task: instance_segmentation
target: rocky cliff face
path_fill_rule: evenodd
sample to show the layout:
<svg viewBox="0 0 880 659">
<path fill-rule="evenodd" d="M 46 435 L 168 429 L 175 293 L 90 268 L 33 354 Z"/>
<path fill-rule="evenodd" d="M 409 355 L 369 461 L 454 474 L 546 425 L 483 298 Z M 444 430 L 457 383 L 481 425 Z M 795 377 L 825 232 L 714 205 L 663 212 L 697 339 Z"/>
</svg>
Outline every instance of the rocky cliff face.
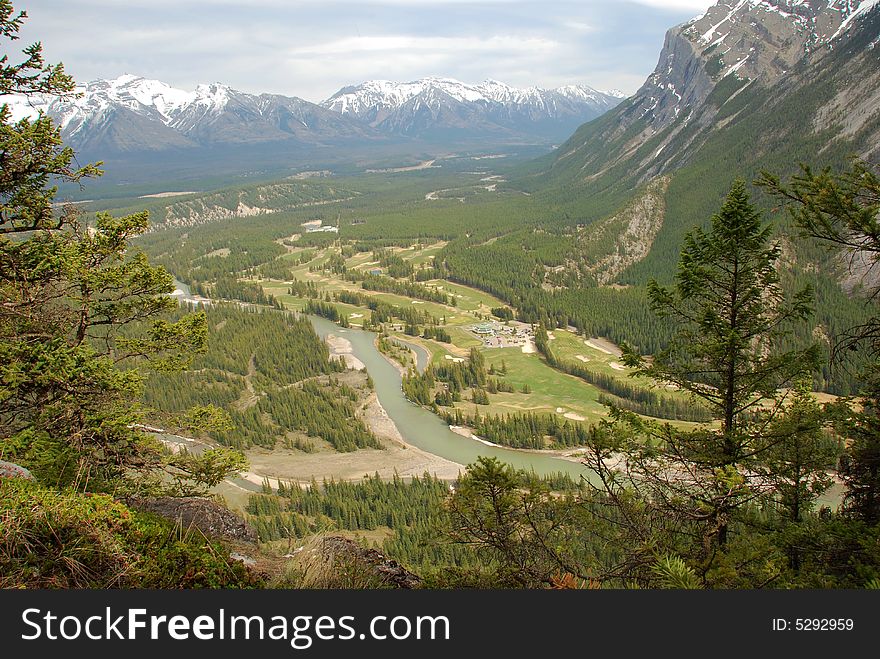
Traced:
<svg viewBox="0 0 880 659">
<path fill-rule="evenodd" d="M 668 32 L 656 69 L 635 96 L 633 116 L 646 118 L 654 132 L 659 132 L 683 116 L 697 118 L 711 92 L 719 82 L 731 75 L 741 80 L 751 80 L 770 87 L 812 53 L 833 46 L 832 42 L 851 27 L 876 4 L 876 0 L 727 0 L 721 0 L 701 16 Z"/>
<path fill-rule="evenodd" d="M 837 88 L 837 100 L 808 121 L 818 127 L 832 127 L 851 138 L 873 118 L 878 102 L 874 50 L 879 38 L 870 26 L 880 12 L 879 0 L 721 0 L 703 15 L 668 31 L 656 68 L 635 95 L 598 120 L 584 126 L 561 147 L 545 173 L 563 172 L 589 182 L 622 167 L 639 184 L 687 164 L 710 136 L 740 118 L 732 110 L 736 97 L 764 91 L 771 103 L 812 82 L 811 65 Z M 860 45 L 849 53 L 851 43 L 858 38 Z"/>
</svg>

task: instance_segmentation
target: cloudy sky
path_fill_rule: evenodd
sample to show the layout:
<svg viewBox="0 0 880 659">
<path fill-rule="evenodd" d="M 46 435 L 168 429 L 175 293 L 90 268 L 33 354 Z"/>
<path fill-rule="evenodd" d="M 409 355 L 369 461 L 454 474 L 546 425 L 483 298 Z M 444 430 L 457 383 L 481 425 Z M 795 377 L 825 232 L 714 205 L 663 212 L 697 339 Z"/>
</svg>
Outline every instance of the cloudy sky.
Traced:
<svg viewBox="0 0 880 659">
<path fill-rule="evenodd" d="M 244 91 L 295 95 L 317 103 L 343 86 L 377 78 L 406 82 L 424 76 L 447 76 L 474 83 L 490 78 L 518 86 L 553 87 L 566 84 L 581 84 L 633 93 L 654 68 L 666 30 L 703 12 L 714 0 L 15 0 L 14 5 L 30 14 L 19 45 L 41 39 L 48 62 L 62 61 L 78 82 L 130 73 L 162 80 L 176 87 L 191 90 L 199 83 L 222 82 Z"/>
</svg>

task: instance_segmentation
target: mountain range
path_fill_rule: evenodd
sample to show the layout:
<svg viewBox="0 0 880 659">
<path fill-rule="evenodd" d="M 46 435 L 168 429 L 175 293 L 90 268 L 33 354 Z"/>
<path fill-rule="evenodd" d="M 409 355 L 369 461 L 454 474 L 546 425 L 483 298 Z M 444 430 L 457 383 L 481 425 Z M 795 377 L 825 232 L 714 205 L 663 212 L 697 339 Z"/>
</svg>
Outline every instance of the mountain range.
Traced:
<svg viewBox="0 0 880 659">
<path fill-rule="evenodd" d="M 126 74 L 112 80 L 95 80 L 78 89 L 79 98 L 42 98 L 36 103 L 13 98 L 13 117 L 31 115 L 41 110 L 53 117 L 62 128 L 62 136 L 75 149 L 89 153 L 101 152 L 159 151 L 222 145 L 251 144 L 281 140 L 313 145 L 330 139 L 347 141 L 378 139 L 382 136 L 368 126 L 298 98 L 267 94 L 253 95 L 238 91 L 220 83 L 200 85 L 192 92 L 176 89 L 162 82 Z"/>
<path fill-rule="evenodd" d="M 342 89 L 320 105 L 343 115 L 356 118 L 384 133 L 422 137 L 450 137 L 456 132 L 472 136 L 527 136 L 558 140 L 569 136 L 577 126 L 599 116 L 617 105 L 624 96 L 620 91 L 601 92 L 586 86 L 567 86 L 548 90 L 535 87 L 519 89 L 491 79 L 477 85 L 470 85 L 448 78 L 428 78 L 408 83 L 397 83 L 375 80 Z"/>
<path fill-rule="evenodd" d="M 470 139 L 522 142 L 544 142 L 565 139 L 577 126 L 607 111 L 620 101 L 623 94 L 599 92 L 588 87 L 572 86 L 549 90 L 535 88 L 519 89 L 491 80 L 475 86 L 444 78 L 430 78 L 408 83 L 371 81 L 341 90 L 319 105 L 296 97 L 268 94 L 251 95 L 218 83 L 201 85 L 191 92 L 176 89 L 162 82 L 126 74 L 112 80 L 95 80 L 78 89 L 79 98 L 8 99 L 15 119 L 45 111 L 61 125 L 63 138 L 76 149 L 87 153 L 144 152 L 281 142 L 292 146 L 355 145 L 413 138 L 451 142 Z"/>
<path fill-rule="evenodd" d="M 360 163 L 423 156 L 468 145 L 490 150 L 498 145 L 561 144 L 559 148 L 525 168 L 525 175 L 512 183 L 527 191 L 547 190 L 591 200 L 583 219 L 590 221 L 626 202 L 632 190 L 662 175 L 674 174 L 667 194 L 678 199 L 711 198 L 712 182 L 721 183 L 721 172 L 755 173 L 762 166 L 795 163 L 811 152 L 836 162 L 851 154 L 878 155 L 879 31 L 876 26 L 880 0 L 721 0 L 703 14 L 668 31 L 655 70 L 632 97 L 575 86 L 552 89 L 517 89 L 491 79 L 474 86 L 446 78 L 430 78 L 404 83 L 375 80 L 343 88 L 318 105 L 295 97 L 245 93 L 217 83 L 182 92 L 162 82 L 129 75 L 85 84 L 80 98 L 31 101 L 7 97 L 15 117 L 46 111 L 60 122 L 65 139 L 86 159 L 108 159 L 108 178 L 143 180 L 149 171 L 171 178 L 186 170 L 192 178 L 213 174 L 223 167 L 230 171 L 267 173 L 269 163 L 278 171 L 305 164 L 318 169 L 327 162 Z"/>
</svg>

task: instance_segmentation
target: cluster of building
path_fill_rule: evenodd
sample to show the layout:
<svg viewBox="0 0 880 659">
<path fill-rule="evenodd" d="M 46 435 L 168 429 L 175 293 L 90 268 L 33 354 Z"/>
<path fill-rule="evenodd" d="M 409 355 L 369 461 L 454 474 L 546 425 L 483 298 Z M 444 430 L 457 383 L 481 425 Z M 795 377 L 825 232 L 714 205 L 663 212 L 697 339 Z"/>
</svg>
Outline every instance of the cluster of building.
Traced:
<svg viewBox="0 0 880 659">
<path fill-rule="evenodd" d="M 325 226 L 321 220 L 314 220 L 301 224 L 305 229 L 306 233 L 325 232 L 329 232 L 338 233 L 339 229 L 338 226 L 326 225 Z"/>
<path fill-rule="evenodd" d="M 531 326 L 525 323 L 516 322 L 502 323 L 495 321 L 487 321 L 472 326 L 467 329 L 483 342 L 484 346 L 494 348 L 522 347 L 531 344 L 534 338 Z"/>
</svg>

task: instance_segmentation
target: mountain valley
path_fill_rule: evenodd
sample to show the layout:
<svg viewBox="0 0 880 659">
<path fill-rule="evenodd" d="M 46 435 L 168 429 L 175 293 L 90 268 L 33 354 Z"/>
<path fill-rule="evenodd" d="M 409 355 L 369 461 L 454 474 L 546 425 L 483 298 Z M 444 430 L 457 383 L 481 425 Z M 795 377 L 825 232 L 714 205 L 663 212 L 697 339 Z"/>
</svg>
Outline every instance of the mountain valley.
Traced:
<svg viewBox="0 0 880 659">
<path fill-rule="evenodd" d="M 880 586 L 876 418 L 880 323 L 876 309 L 880 152 L 880 2 L 876 0 L 720 0 L 698 17 L 669 29 L 652 73 L 632 96 L 580 85 L 516 88 L 492 79 L 474 85 L 439 76 L 402 82 L 374 79 L 343 87 L 320 103 L 275 94 L 249 94 L 215 82 L 187 92 L 134 74 L 90 82 L 68 99 L 34 93 L 9 98 L 11 135 L 51 117 L 80 162 L 99 158 L 110 172 L 100 185 L 66 172 L 48 213 L 71 228 L 34 225 L 4 246 L 8 325 L 25 327 L 13 344 L 0 412 L 13 457 L 41 480 L 81 485 L 69 464 L 87 464 L 94 486 L 152 494 L 200 476 L 198 494 L 221 497 L 253 526 L 265 551 L 289 559 L 329 531 L 381 549 L 436 588 L 856 588 Z M 77 442 L 107 441 L 75 462 L 57 423 L 83 423 Z M 12 213 L 23 195 L 7 196 L 0 222 L 46 222 L 46 212 Z M 83 370 L 57 395 L 44 365 Z M 45 389 L 58 397 L 33 414 L 35 430 L 19 421 Z M 77 408 L 80 389 L 108 403 L 108 412 Z M 311 583 L 292 570 L 274 584 Z M 61 331 L 50 352 L 38 337 Z M 150 451 L 125 462 L 129 446 Z"/>
</svg>

